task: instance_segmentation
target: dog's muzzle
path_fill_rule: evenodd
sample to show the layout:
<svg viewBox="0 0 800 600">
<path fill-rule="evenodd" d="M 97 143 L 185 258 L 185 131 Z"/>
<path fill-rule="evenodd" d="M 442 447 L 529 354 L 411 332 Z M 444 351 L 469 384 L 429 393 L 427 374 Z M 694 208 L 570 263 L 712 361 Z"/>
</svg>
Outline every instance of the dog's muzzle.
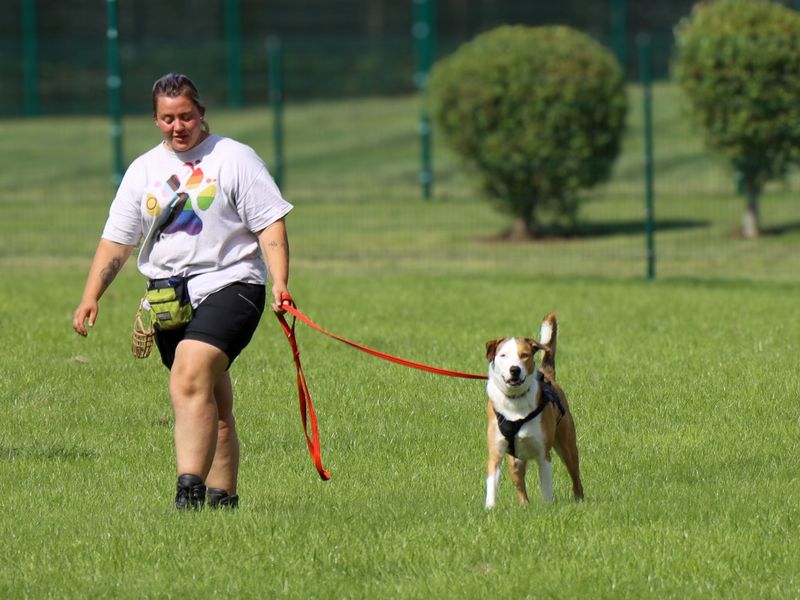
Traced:
<svg viewBox="0 0 800 600">
<path fill-rule="evenodd" d="M 523 377 L 523 373 L 521 368 L 517 366 L 513 366 L 509 368 L 509 377 L 504 379 L 505 383 L 509 386 L 514 387 L 518 387 L 524 384 L 526 380 L 526 377 Z"/>
</svg>

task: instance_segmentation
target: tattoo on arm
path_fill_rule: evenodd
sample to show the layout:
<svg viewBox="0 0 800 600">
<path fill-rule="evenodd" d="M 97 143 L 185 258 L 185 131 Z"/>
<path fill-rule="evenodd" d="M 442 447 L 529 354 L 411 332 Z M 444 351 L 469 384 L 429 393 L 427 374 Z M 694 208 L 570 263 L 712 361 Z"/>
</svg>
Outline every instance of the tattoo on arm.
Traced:
<svg viewBox="0 0 800 600">
<path fill-rule="evenodd" d="M 102 291 L 105 291 L 115 278 L 121 269 L 122 265 L 122 261 L 118 257 L 114 257 L 105 268 L 101 271 L 100 276 L 102 284 Z"/>
<path fill-rule="evenodd" d="M 271 241 L 267 244 L 269 248 L 284 248 L 288 247 L 288 243 L 284 242 L 273 241 L 275 240 Z"/>
</svg>

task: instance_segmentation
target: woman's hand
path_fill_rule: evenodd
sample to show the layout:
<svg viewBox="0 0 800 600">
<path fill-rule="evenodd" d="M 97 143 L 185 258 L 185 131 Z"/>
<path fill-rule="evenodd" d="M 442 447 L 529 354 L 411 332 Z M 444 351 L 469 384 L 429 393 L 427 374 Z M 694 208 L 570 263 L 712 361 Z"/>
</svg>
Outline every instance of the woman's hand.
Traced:
<svg viewBox="0 0 800 600">
<path fill-rule="evenodd" d="M 87 279 L 81 301 L 73 314 L 73 329 L 81 336 L 87 337 L 86 320 L 90 328 L 94 326 L 99 309 L 98 302 L 100 298 L 119 272 L 133 251 L 134 246 L 121 244 L 105 239 L 100 239 Z"/>
<path fill-rule="evenodd" d="M 284 305 L 289 304 L 293 304 L 290 293 L 285 285 L 274 284 L 272 288 L 273 302 L 271 305 L 272 310 L 276 313 L 281 314 L 285 312 Z"/>
<path fill-rule="evenodd" d="M 87 318 L 89 328 L 93 327 L 96 320 L 99 309 L 97 301 L 83 299 L 74 312 L 72 323 L 74 331 L 78 334 L 85 337 L 88 335 L 86 325 Z"/>
</svg>

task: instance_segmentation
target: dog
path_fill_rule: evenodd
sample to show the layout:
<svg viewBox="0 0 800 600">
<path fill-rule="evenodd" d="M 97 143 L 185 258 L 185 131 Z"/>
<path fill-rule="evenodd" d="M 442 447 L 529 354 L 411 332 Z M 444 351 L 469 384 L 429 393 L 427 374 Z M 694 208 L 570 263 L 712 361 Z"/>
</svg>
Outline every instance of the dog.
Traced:
<svg viewBox="0 0 800 600">
<path fill-rule="evenodd" d="M 575 425 L 563 390 L 556 382 L 555 358 L 558 328 L 555 313 L 550 313 L 543 320 L 538 341 L 532 338 L 509 337 L 491 340 L 486 343 L 486 355 L 489 365 L 488 370 L 487 439 L 488 455 L 485 509 L 493 509 L 499 485 L 501 463 L 504 455 L 508 455 L 510 476 L 521 504 L 526 505 L 528 501 L 525 479 L 527 463 L 532 460 L 537 463 L 542 499 L 547 503 L 552 502 L 553 495 L 551 450 L 555 449 L 565 465 L 572 481 L 575 500 L 583 500 L 583 489 L 580 477 Z M 537 370 L 533 355 L 542 351 L 541 368 Z"/>
</svg>

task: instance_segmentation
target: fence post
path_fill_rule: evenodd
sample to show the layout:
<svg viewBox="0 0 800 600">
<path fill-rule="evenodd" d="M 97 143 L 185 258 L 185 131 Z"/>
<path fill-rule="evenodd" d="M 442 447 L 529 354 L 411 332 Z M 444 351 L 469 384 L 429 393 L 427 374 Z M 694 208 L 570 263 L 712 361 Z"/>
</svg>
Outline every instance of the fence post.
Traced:
<svg viewBox="0 0 800 600">
<path fill-rule="evenodd" d="M 610 6 L 611 15 L 610 16 L 612 47 L 617 58 L 625 73 L 627 73 L 627 31 L 626 0 L 612 0 Z"/>
<path fill-rule="evenodd" d="M 224 23 L 226 42 L 227 70 L 228 78 L 228 105 L 234 107 L 241 107 L 242 103 L 241 53 L 241 29 L 240 6 L 239 0 L 224 0 Z"/>
<path fill-rule="evenodd" d="M 37 26 L 36 0 L 23 0 L 22 5 L 23 64 L 23 80 L 24 112 L 25 116 L 37 116 L 40 111 L 39 100 Z"/>
<path fill-rule="evenodd" d="M 423 99 L 418 130 L 421 146 L 421 167 L 418 177 L 421 184 L 423 197 L 428 200 L 431 196 L 433 178 L 432 174 L 431 125 L 427 109 L 424 105 L 424 96 L 427 86 L 428 73 L 432 64 L 435 51 L 435 0 L 414 0 L 413 4 L 414 12 L 414 20 L 412 28 L 412 36 L 416 40 L 417 70 L 414 76 L 414 82 Z"/>
<path fill-rule="evenodd" d="M 111 127 L 110 131 L 112 140 L 113 180 L 115 187 L 120 185 L 123 175 L 122 146 L 122 128 L 121 84 L 119 50 L 119 40 L 117 6 L 117 0 L 107 0 L 107 39 L 108 43 L 107 52 L 107 76 L 106 83 L 109 94 L 109 109 L 111 121 Z"/>
<path fill-rule="evenodd" d="M 283 50 L 281 40 L 278 36 L 270 36 L 267 40 L 269 79 L 269 94 L 273 117 L 273 131 L 274 163 L 272 171 L 273 177 L 279 188 L 283 189 L 284 178 L 283 119 L 284 88 L 283 79 Z"/>
<path fill-rule="evenodd" d="M 645 225 L 647 256 L 647 279 L 652 281 L 655 277 L 655 265 L 656 259 L 654 237 L 654 190 L 652 104 L 652 43 L 650 34 L 639 34 L 637 38 L 639 66 L 643 98 L 645 186 Z"/>
</svg>

